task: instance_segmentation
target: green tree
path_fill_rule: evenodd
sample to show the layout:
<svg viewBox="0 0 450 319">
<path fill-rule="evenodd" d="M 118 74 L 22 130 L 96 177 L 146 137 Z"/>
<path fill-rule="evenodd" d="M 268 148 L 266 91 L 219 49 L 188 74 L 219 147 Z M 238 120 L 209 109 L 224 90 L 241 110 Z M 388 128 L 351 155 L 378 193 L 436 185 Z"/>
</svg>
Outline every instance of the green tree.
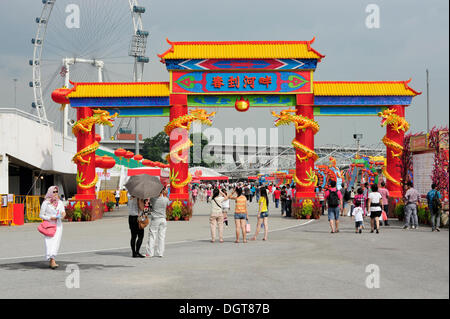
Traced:
<svg viewBox="0 0 450 319">
<path fill-rule="evenodd" d="M 144 157 L 144 158 L 152 161 L 156 161 L 165 163 L 166 161 L 162 157 L 163 153 L 168 153 L 170 148 L 169 141 L 169 137 L 163 131 L 150 138 L 146 138 L 144 141 L 143 149 L 141 153 Z"/>
<path fill-rule="evenodd" d="M 202 133 L 191 133 L 190 136 L 191 141 L 195 144 L 195 142 L 201 141 L 201 144 L 200 149 L 194 145 L 194 147 L 191 147 L 189 157 L 190 155 L 189 161 L 189 165 L 192 166 L 213 167 L 217 164 L 214 162 L 206 162 L 202 155 L 203 153 L 204 148 L 209 144 L 209 142 L 206 136 Z M 195 154 L 196 156 L 194 157 L 194 152 L 198 152 L 200 154 Z"/>
</svg>

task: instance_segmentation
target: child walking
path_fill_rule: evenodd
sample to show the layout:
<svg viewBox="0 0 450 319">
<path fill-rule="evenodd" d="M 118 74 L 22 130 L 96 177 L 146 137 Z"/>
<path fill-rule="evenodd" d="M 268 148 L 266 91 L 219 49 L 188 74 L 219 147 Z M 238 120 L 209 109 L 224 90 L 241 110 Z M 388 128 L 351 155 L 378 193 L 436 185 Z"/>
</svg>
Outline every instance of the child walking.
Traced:
<svg viewBox="0 0 450 319">
<path fill-rule="evenodd" d="M 352 215 L 354 216 L 356 233 L 362 233 L 363 219 L 363 211 L 361 207 L 362 206 L 356 206 L 353 211 Z"/>
<path fill-rule="evenodd" d="M 354 216 L 355 223 L 356 233 L 362 233 L 363 225 L 363 220 L 364 210 L 362 206 L 363 206 L 364 200 L 363 192 L 362 188 L 359 188 L 357 192 L 358 192 L 358 195 L 356 195 L 353 202 L 354 208 L 352 214 L 352 216 Z"/>
</svg>

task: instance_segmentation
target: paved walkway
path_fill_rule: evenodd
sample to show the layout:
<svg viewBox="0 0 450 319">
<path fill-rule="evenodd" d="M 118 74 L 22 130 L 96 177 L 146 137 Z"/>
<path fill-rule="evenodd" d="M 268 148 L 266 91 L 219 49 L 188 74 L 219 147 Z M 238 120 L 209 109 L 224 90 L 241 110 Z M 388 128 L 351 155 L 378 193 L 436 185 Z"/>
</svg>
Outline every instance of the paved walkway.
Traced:
<svg viewBox="0 0 450 319">
<path fill-rule="evenodd" d="M 225 230 L 225 243 L 210 243 L 208 218 L 210 205 L 200 202 L 195 205 L 194 216 L 189 222 L 169 222 L 166 238 L 166 252 L 163 258 L 133 259 L 130 255 L 127 210 L 124 206 L 95 222 L 65 223 L 61 247 L 57 261 L 61 267 L 56 270 L 50 270 L 44 258 L 44 244 L 42 236 L 36 231 L 37 223 L 14 227 L 0 227 L 0 298 L 215 298 L 294 298 L 449 298 L 449 234 L 447 228 L 438 233 L 432 233 L 429 227 L 422 227 L 417 230 L 402 230 L 399 222 L 393 220 L 390 227 L 382 227 L 380 234 L 355 234 L 352 220 L 343 216 L 339 234 L 330 234 L 327 220 L 324 216 L 319 220 L 298 220 L 282 218 L 278 210 L 271 206 L 269 224 L 269 241 L 263 241 L 261 232 L 258 241 L 234 244 L 234 219 Z M 75 265 L 79 268 L 80 288 L 69 289 L 66 285 L 70 273 L 66 271 L 68 265 Z M 256 218 L 256 203 L 250 203 L 250 219 L 253 234 Z M 146 231 L 142 252 L 148 235 Z"/>
</svg>

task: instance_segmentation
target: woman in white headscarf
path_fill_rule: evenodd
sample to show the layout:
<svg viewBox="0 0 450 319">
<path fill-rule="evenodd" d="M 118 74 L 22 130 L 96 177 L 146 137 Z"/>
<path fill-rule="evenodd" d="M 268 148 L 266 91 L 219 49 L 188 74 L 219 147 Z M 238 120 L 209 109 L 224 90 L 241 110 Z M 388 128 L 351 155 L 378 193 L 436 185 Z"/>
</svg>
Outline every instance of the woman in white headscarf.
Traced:
<svg viewBox="0 0 450 319">
<path fill-rule="evenodd" d="M 51 186 L 48 190 L 43 203 L 40 210 L 40 218 L 56 225 L 56 231 L 53 237 L 45 236 L 46 258 L 49 262 L 49 267 L 53 269 L 57 268 L 58 266 L 55 261 L 55 258 L 58 252 L 60 244 L 62 234 L 63 230 L 62 220 L 65 216 L 65 210 L 63 202 L 59 199 L 58 188 L 57 186 Z"/>
</svg>

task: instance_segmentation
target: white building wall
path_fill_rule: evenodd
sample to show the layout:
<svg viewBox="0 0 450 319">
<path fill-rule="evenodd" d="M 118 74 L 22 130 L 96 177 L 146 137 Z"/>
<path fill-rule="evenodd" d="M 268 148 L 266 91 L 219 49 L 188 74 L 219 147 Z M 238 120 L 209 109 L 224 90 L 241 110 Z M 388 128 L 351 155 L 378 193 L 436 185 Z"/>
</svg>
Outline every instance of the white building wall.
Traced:
<svg viewBox="0 0 450 319">
<path fill-rule="evenodd" d="M 76 166 L 71 160 L 76 151 L 76 138 L 66 138 L 63 142 L 62 135 L 58 132 L 54 132 L 52 127 L 41 124 L 34 120 L 32 115 L 10 109 L 0 109 L 0 155 L 3 155 L 3 159 L 0 163 L 0 193 L 9 193 L 8 184 L 8 157 L 13 157 L 44 171 L 68 174 L 76 174 Z"/>
</svg>

